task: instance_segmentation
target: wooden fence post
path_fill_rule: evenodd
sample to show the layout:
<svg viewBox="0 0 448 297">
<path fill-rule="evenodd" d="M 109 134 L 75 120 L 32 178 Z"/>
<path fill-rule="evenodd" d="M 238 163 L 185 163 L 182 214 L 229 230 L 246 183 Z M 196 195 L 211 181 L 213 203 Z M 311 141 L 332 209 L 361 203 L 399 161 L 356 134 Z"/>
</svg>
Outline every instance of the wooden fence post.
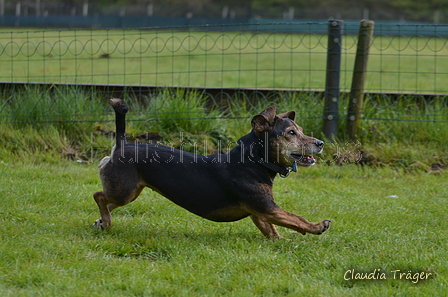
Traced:
<svg viewBox="0 0 448 297">
<path fill-rule="evenodd" d="M 357 140 L 359 126 L 362 118 L 362 114 L 364 97 L 364 91 L 367 69 L 369 51 L 373 36 L 374 26 L 374 22 L 370 20 L 361 20 L 358 41 L 353 74 L 352 83 L 349 101 L 347 117 L 347 134 L 351 140 Z"/>
<path fill-rule="evenodd" d="M 338 105 L 340 89 L 340 73 L 342 41 L 343 21 L 341 20 L 329 20 L 328 31 L 327 67 L 326 72 L 325 100 L 323 120 L 323 132 L 327 139 L 334 141 L 337 135 L 339 114 L 338 111 Z"/>
</svg>

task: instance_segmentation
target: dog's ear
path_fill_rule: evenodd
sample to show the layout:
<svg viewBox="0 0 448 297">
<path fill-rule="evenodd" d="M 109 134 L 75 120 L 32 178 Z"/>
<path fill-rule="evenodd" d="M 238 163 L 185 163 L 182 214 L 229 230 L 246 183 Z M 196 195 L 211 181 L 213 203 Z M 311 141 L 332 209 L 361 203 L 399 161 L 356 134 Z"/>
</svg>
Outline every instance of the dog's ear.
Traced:
<svg viewBox="0 0 448 297">
<path fill-rule="evenodd" d="M 276 114 L 276 107 L 274 106 L 270 106 L 272 107 L 269 107 L 258 115 L 257 115 L 253 118 L 251 123 L 252 127 L 255 131 L 260 132 L 268 131 L 272 130 L 274 121 Z"/>
<path fill-rule="evenodd" d="M 279 114 L 276 116 L 279 118 L 288 118 L 294 121 L 295 121 L 296 117 L 296 112 L 294 111 L 290 111 L 285 113 Z"/>
</svg>

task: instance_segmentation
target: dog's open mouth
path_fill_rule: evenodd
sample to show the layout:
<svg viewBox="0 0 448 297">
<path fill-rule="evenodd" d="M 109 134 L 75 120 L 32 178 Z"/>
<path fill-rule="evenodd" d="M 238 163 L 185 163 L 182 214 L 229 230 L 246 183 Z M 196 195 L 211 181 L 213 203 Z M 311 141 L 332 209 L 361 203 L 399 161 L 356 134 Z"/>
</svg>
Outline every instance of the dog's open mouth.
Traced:
<svg viewBox="0 0 448 297">
<path fill-rule="evenodd" d="M 308 167 L 313 165 L 316 163 L 316 159 L 313 156 L 309 155 L 302 155 L 293 153 L 292 152 L 291 157 L 293 157 L 297 164 L 297 165 L 304 166 Z"/>
</svg>

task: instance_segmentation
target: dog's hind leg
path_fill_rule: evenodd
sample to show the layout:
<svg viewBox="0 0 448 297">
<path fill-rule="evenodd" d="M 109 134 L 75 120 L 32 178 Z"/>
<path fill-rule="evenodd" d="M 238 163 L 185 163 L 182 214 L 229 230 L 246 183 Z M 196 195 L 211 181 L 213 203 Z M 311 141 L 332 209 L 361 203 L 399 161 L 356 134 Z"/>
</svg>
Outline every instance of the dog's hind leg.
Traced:
<svg viewBox="0 0 448 297">
<path fill-rule="evenodd" d="M 112 210 L 118 206 L 113 205 L 115 204 L 108 203 L 105 195 L 102 191 L 100 192 L 95 192 L 93 196 L 99 208 L 100 212 L 100 217 L 93 225 L 94 228 L 103 229 L 109 228 L 111 225 L 111 220 L 112 222 L 110 211 Z M 111 209 L 108 207 L 112 205 Z"/>
<path fill-rule="evenodd" d="M 272 239 L 279 239 L 283 238 L 277 231 L 274 225 L 266 222 L 262 220 L 257 216 L 252 214 L 250 217 L 254 223 L 258 228 L 267 238 Z"/>
<path fill-rule="evenodd" d="M 135 186 L 131 186 L 127 189 L 123 189 L 112 194 L 106 190 L 95 192 L 93 196 L 99 208 L 100 212 L 100 217 L 93 225 L 94 228 L 102 229 L 106 229 L 110 227 L 112 222 L 111 211 L 118 207 L 123 206 L 135 200 L 140 194 L 145 186 L 138 185 L 136 181 Z"/>
</svg>

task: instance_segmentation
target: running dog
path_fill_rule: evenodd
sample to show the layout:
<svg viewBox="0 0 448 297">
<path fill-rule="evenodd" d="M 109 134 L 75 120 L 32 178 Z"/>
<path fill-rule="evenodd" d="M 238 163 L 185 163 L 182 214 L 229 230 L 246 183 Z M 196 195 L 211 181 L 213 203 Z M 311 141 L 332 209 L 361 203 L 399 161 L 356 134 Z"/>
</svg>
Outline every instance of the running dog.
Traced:
<svg viewBox="0 0 448 297">
<path fill-rule="evenodd" d="M 329 229 L 331 220 L 325 220 L 315 223 L 310 222 L 302 217 L 285 211 L 275 203 L 272 188 L 274 179 L 278 173 L 284 177 L 296 169 L 296 165 L 307 167 L 314 165 L 316 161 L 312 154 L 319 154 L 323 151 L 324 142 L 313 137 L 306 136 L 301 128 L 295 122 L 295 111 L 278 114 L 274 105 L 252 118 L 252 131 L 238 140 L 238 145 L 227 154 L 220 154 L 204 156 L 156 144 L 136 144 L 126 143 L 125 132 L 125 117 L 129 107 L 122 100 L 113 98 L 110 102 L 115 111 L 116 119 L 116 142 L 110 157 L 104 157 L 99 166 L 99 173 L 104 190 L 94 193 L 94 198 L 99 208 L 101 217 L 93 224 L 95 228 L 103 229 L 111 227 L 111 211 L 119 206 L 123 206 L 135 200 L 145 187 L 151 188 L 176 204 L 197 215 L 212 221 L 229 222 L 249 217 L 265 236 L 272 239 L 281 238 L 274 225 L 290 228 L 302 234 L 321 234 Z"/>
</svg>

